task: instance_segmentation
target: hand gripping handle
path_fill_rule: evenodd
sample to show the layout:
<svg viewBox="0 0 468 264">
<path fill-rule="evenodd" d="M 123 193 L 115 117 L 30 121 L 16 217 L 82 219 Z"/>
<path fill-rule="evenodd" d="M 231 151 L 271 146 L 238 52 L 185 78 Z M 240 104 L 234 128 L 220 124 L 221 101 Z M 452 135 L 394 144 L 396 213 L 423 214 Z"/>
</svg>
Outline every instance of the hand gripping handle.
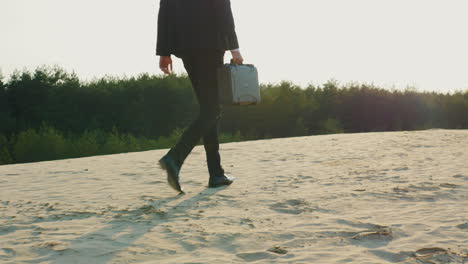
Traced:
<svg viewBox="0 0 468 264">
<path fill-rule="evenodd" d="M 231 59 L 230 62 L 231 65 L 240 65 L 238 64 L 236 64 L 234 63 L 234 59 Z M 240 64 L 241 65 L 242 65 L 244 64 Z"/>
</svg>

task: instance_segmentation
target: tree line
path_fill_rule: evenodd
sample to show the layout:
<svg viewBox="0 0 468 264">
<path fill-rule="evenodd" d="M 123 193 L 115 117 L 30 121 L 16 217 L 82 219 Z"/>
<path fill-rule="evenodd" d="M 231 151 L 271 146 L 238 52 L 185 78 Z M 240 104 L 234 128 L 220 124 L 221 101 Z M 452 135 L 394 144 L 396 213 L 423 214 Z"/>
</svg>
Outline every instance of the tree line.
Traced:
<svg viewBox="0 0 468 264">
<path fill-rule="evenodd" d="M 197 114 L 198 106 L 187 75 L 164 76 L 143 74 L 136 77 L 105 77 L 86 82 L 82 81 L 74 74 L 57 67 L 41 67 L 32 72 L 26 71 L 16 72 L 7 80 L 0 79 L 0 164 L 47 160 L 171 147 L 182 131 Z M 351 84 L 341 85 L 333 81 L 317 86 L 300 87 L 290 82 L 285 81 L 278 84 L 261 84 L 262 102 L 256 106 L 223 106 L 223 116 L 220 126 L 223 142 L 336 133 L 347 133 L 410 130 L 437 128 L 468 129 L 468 91 L 452 93 L 420 92 L 413 89 L 399 90 L 389 90 L 366 84 Z"/>
</svg>

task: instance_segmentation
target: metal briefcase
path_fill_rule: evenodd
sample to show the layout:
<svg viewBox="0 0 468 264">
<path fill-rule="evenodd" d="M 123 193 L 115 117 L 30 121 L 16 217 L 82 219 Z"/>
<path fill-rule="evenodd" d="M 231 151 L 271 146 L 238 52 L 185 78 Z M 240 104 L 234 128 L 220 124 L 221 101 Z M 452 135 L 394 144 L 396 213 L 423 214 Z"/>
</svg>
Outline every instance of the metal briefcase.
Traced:
<svg viewBox="0 0 468 264">
<path fill-rule="evenodd" d="M 221 67 L 219 67 L 217 73 L 219 94 L 220 104 L 225 105 L 254 105 L 259 103 L 261 99 L 260 96 L 260 92 L 257 68 L 251 64 L 245 64 L 239 65 L 231 63 L 232 64 L 225 64 Z"/>
</svg>

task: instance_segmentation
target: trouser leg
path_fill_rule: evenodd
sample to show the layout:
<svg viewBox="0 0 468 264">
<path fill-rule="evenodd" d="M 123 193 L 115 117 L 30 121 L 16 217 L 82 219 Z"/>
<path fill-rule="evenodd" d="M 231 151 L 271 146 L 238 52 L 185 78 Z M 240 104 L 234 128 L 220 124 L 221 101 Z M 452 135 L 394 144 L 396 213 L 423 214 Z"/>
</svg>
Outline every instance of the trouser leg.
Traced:
<svg viewBox="0 0 468 264">
<path fill-rule="evenodd" d="M 215 125 L 209 129 L 207 131 L 203 136 L 204 147 L 205 149 L 208 169 L 211 176 L 224 174 L 224 171 L 221 165 L 221 159 L 219 151 L 218 128 L 218 120 Z"/>
<path fill-rule="evenodd" d="M 184 132 L 179 140 L 169 153 L 175 156 L 180 166 L 182 165 L 186 158 L 190 153 L 195 146 L 203 135 L 208 129 L 214 125 L 219 117 L 218 112 L 212 111 L 209 113 L 202 114 L 195 120 L 194 120 Z"/>
<path fill-rule="evenodd" d="M 192 83 L 200 108 L 199 116 L 189 126 L 184 132 L 176 145 L 168 152 L 175 157 L 179 164 L 181 166 L 194 147 L 202 137 L 204 143 L 210 175 L 223 172 L 221 165 L 221 159 L 219 154 L 218 125 L 221 114 L 221 108 L 219 104 L 216 74 L 216 69 L 223 64 L 224 51 L 214 51 L 202 53 L 192 53 L 182 57 L 183 62 Z"/>
</svg>

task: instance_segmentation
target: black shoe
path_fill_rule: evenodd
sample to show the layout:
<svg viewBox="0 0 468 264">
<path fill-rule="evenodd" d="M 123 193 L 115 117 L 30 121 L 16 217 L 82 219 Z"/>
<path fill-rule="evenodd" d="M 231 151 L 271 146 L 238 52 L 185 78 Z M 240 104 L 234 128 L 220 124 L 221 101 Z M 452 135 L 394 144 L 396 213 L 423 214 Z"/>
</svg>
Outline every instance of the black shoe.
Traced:
<svg viewBox="0 0 468 264">
<path fill-rule="evenodd" d="M 167 179 L 170 186 L 177 191 L 181 193 L 183 193 L 183 191 L 179 183 L 179 174 L 180 168 L 177 164 L 175 160 L 171 157 L 167 155 L 166 155 L 158 161 L 161 168 L 167 172 Z"/>
<path fill-rule="evenodd" d="M 211 177 L 210 175 L 209 184 L 209 188 L 215 188 L 223 186 L 232 184 L 235 179 L 236 178 L 230 177 L 224 174 L 221 174 L 219 175 Z"/>
</svg>

